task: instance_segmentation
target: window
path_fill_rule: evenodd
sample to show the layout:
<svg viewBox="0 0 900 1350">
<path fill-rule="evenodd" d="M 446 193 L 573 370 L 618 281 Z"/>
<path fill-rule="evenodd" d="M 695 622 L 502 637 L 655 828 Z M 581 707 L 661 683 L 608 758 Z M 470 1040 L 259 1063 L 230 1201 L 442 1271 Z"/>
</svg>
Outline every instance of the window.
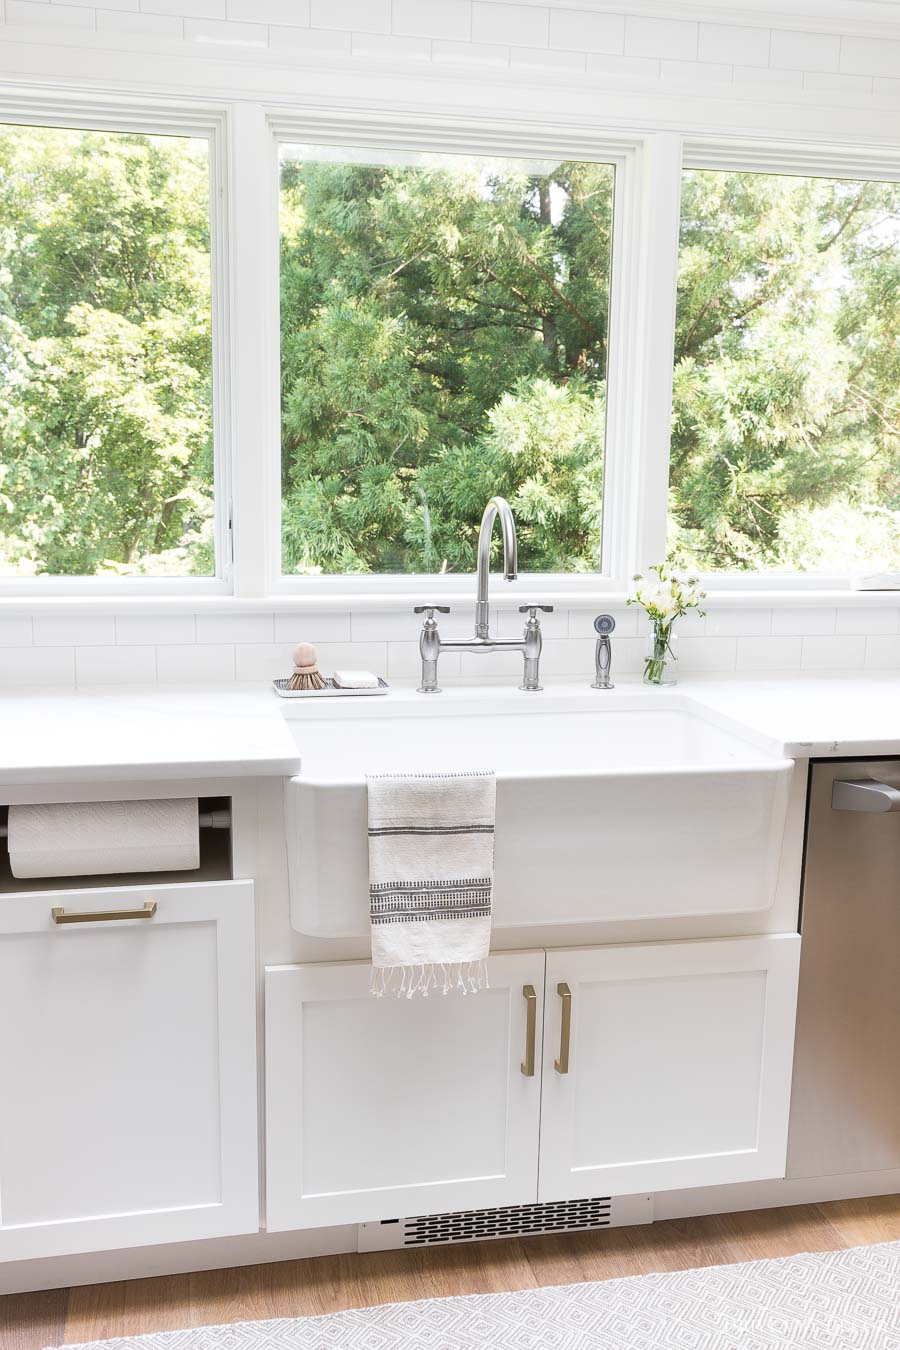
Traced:
<svg viewBox="0 0 900 1350">
<path fill-rule="evenodd" d="M 676 564 L 708 572 L 770 571 L 843 574 L 865 570 L 900 570 L 900 193 L 897 183 L 764 173 L 690 170 L 683 175 L 669 506 L 669 545 Z"/>
<path fill-rule="evenodd" d="M 0 576 L 209 576 L 215 572 L 213 477 L 209 142 L 196 138 L 0 125 Z"/>
<path fill-rule="evenodd" d="M 507 496 L 517 514 L 520 568 L 534 572 L 597 572 L 600 566 L 614 167 L 602 163 L 473 159 L 463 156 L 368 153 L 288 145 L 281 153 L 282 564 L 284 573 L 465 573 L 474 567 L 478 527 L 485 503 L 494 492 Z"/>
</svg>

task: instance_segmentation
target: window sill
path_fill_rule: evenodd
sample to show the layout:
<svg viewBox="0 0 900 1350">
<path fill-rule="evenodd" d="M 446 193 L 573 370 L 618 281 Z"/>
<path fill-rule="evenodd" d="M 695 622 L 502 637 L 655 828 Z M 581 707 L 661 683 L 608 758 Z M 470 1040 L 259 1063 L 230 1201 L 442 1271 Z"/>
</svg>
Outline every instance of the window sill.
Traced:
<svg viewBox="0 0 900 1350">
<path fill-rule="evenodd" d="M 35 615 L 47 616 L 100 615 L 126 612 L 147 615 L 287 613 L 319 612 L 402 611 L 432 600 L 463 610 L 475 607 L 474 577 L 466 588 L 433 594 L 426 583 L 408 591 L 334 590 L 290 594 L 282 592 L 263 597 L 239 597 L 219 594 L 165 595 L 48 595 L 0 595 L 0 617 Z M 739 609 L 900 608 L 900 591 L 860 591 L 849 589 L 781 589 L 727 590 L 709 589 L 705 605 L 706 609 Z M 622 609 L 630 592 L 600 588 L 589 590 L 550 590 L 520 582 L 514 590 L 507 588 L 496 575 L 491 584 L 491 607 L 508 611 L 526 602 L 545 603 L 566 610 Z"/>
</svg>

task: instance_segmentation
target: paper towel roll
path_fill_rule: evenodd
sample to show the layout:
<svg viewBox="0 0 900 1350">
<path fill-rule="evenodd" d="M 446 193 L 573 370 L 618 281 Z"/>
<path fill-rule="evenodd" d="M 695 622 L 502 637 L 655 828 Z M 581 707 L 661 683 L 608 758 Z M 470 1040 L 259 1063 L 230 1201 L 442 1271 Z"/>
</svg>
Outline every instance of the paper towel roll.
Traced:
<svg viewBox="0 0 900 1350">
<path fill-rule="evenodd" d="M 17 878 L 50 877 L 195 869 L 199 867 L 199 834 L 197 798 L 129 801 L 73 803 L 9 806 L 8 844 L 12 874 Z"/>
</svg>

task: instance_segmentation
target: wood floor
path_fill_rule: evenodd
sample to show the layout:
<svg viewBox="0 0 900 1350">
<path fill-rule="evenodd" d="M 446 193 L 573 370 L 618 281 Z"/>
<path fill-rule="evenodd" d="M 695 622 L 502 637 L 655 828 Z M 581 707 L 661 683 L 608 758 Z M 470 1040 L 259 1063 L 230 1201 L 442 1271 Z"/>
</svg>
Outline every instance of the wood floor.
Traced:
<svg viewBox="0 0 900 1350">
<path fill-rule="evenodd" d="M 456 1294 L 500 1291 L 640 1274 L 861 1245 L 900 1239 L 900 1196 L 893 1196 L 675 1221 L 595 1233 L 404 1252 L 341 1256 L 100 1285 L 0 1298 L 0 1347 L 4 1350 L 38 1350 L 50 1346 L 210 1324 L 326 1313 L 351 1307 Z"/>
</svg>

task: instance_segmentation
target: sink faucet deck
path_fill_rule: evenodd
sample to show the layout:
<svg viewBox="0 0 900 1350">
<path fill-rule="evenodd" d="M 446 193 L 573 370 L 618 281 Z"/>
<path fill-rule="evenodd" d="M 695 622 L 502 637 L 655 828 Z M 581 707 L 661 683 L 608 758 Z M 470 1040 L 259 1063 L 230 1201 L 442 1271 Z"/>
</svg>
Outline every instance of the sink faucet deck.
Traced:
<svg viewBox="0 0 900 1350">
<path fill-rule="evenodd" d="M 473 638 L 457 640 L 441 639 L 435 613 L 449 613 L 449 607 L 437 605 L 417 605 L 413 612 L 426 615 L 421 635 L 422 677 L 419 691 L 425 693 L 440 693 L 437 681 L 438 660 L 442 651 L 490 652 L 497 651 L 517 651 L 523 654 L 523 679 L 520 688 L 525 691 L 540 691 L 539 661 L 543 644 L 538 611 L 551 612 L 553 607 L 549 605 L 526 604 L 519 607 L 520 613 L 529 614 L 522 637 L 518 639 L 491 638 L 489 597 L 490 549 L 494 521 L 499 516 L 502 531 L 504 579 L 511 582 L 517 580 L 518 570 L 516 529 L 512 510 L 504 498 L 495 495 L 487 504 L 481 522 L 478 545 L 475 629 Z"/>
</svg>

